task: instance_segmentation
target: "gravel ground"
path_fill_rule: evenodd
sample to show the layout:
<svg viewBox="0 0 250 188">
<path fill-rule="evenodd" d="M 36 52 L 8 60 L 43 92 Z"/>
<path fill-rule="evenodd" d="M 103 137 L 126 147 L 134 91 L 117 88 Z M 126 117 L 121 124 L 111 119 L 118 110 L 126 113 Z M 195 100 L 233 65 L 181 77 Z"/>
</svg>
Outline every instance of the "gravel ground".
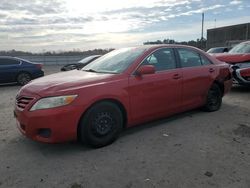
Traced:
<svg viewBox="0 0 250 188">
<path fill-rule="evenodd" d="M 38 143 L 30 140 L 21 135 L 17 129 L 13 115 L 13 108 L 15 95 L 20 87 L 14 85 L 10 86 L 0 86 L 0 187 L 58 187 L 63 188 L 100 187 L 117 188 L 122 187 L 126 188 L 139 187 L 157 187 L 180 188 L 187 187 L 198 188 L 205 187 L 250 188 L 250 88 L 234 87 L 230 93 L 224 97 L 221 110 L 213 113 L 207 113 L 195 110 L 161 120 L 128 129 L 124 132 L 116 142 L 109 146 L 98 149 L 91 149 L 76 143 L 69 143 L 53 145 Z M 45 67 L 46 74 L 57 72 L 60 67 Z"/>
</svg>

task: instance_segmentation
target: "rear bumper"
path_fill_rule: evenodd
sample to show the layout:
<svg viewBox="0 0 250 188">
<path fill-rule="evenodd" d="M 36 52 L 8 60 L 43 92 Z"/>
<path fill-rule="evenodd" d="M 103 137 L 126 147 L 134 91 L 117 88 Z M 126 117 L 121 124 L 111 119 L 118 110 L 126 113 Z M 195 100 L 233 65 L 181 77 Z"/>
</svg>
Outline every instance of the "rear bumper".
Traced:
<svg viewBox="0 0 250 188">
<path fill-rule="evenodd" d="M 44 71 L 42 70 L 38 70 L 40 71 L 35 72 L 32 74 L 32 78 L 35 79 L 41 77 L 45 76 L 44 75 Z"/>
</svg>

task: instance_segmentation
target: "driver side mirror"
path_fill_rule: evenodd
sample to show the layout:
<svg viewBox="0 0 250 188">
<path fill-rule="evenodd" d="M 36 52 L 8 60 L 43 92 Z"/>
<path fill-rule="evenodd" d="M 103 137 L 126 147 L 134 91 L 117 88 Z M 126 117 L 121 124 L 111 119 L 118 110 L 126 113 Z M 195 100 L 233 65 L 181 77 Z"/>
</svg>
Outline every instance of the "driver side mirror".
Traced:
<svg viewBox="0 0 250 188">
<path fill-rule="evenodd" d="M 155 72 L 155 67 L 152 65 L 143 65 L 139 67 L 136 72 L 136 75 L 141 76 L 141 75 L 150 74 L 154 74 Z"/>
</svg>

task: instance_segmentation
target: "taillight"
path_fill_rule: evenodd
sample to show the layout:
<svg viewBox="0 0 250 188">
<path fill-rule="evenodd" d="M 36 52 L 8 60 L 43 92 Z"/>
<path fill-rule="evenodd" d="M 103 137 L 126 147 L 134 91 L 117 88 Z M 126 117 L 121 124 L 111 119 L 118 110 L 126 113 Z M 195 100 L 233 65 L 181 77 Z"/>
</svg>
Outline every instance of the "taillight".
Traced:
<svg viewBox="0 0 250 188">
<path fill-rule="evenodd" d="M 36 66 L 38 69 L 42 69 L 43 64 L 36 64 Z"/>
</svg>

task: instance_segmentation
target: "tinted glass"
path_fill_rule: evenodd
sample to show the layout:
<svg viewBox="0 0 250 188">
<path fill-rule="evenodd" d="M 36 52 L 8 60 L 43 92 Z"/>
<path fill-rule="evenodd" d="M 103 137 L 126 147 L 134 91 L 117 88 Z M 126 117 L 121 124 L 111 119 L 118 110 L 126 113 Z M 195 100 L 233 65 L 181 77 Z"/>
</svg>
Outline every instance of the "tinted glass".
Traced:
<svg viewBox="0 0 250 188">
<path fill-rule="evenodd" d="M 167 70 L 171 69 L 175 69 L 176 67 L 175 57 L 174 54 L 173 49 L 161 49 L 156 51 L 149 56 L 143 61 L 142 65 L 154 65 L 157 72 L 158 71 Z"/>
<path fill-rule="evenodd" d="M 180 57 L 181 66 L 184 67 L 192 67 L 201 66 L 201 60 L 199 54 L 193 51 L 186 49 L 178 49 L 178 53 Z"/>
<path fill-rule="evenodd" d="M 16 65 L 20 63 L 19 61 L 12 59 L 4 58 L 0 58 L 0 65 Z"/>
<path fill-rule="evenodd" d="M 250 53 L 250 43 L 241 43 L 237 45 L 230 50 L 229 53 Z"/>
<path fill-rule="evenodd" d="M 209 53 L 221 53 L 225 52 L 225 48 L 212 48 L 207 51 Z"/>
<path fill-rule="evenodd" d="M 202 56 L 200 56 L 202 64 L 205 65 L 211 65 L 212 64 L 211 61 L 206 58 Z"/>
<path fill-rule="evenodd" d="M 98 58 L 100 56 L 90 56 L 88 57 L 87 57 L 79 61 L 79 63 L 85 64 Z"/>
</svg>

